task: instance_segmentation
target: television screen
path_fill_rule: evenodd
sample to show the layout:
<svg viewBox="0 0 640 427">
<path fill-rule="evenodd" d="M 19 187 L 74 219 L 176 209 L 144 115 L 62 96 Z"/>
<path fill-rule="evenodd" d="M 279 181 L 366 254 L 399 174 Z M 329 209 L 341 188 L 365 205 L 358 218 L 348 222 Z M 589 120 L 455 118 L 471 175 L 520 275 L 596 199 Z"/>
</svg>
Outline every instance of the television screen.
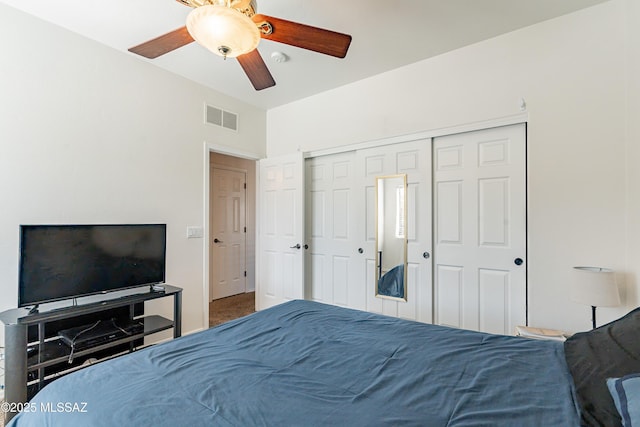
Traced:
<svg viewBox="0 0 640 427">
<path fill-rule="evenodd" d="M 139 224 L 135 225 L 21 225 L 20 230 L 19 307 L 70 298 L 164 282 L 165 278 L 166 252 L 166 224 Z"/>
</svg>

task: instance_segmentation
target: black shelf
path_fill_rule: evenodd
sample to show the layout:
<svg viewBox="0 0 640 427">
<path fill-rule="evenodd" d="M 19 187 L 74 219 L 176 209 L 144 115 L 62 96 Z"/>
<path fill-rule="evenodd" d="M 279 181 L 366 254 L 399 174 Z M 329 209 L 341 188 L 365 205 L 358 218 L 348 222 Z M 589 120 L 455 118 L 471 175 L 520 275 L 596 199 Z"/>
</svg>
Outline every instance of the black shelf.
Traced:
<svg viewBox="0 0 640 427">
<path fill-rule="evenodd" d="M 74 358 L 72 363 L 69 363 L 68 357 L 62 357 L 69 353 L 68 346 L 59 340 L 54 340 L 50 345 L 60 346 L 60 349 L 56 348 L 48 350 L 62 358 L 62 360 L 55 364 L 45 366 L 41 366 L 35 369 L 29 369 L 27 377 L 28 391 L 28 400 L 43 386 L 52 380 L 71 372 L 86 367 L 85 362 L 90 359 L 94 359 L 100 362 L 122 354 L 129 353 L 131 350 L 128 344 L 120 345 L 94 352 L 90 354 Z M 39 376 L 43 372 L 43 382 L 41 382 Z"/>
<path fill-rule="evenodd" d="M 144 291 L 113 298 L 107 298 L 96 302 L 59 308 L 47 309 L 40 308 L 40 310 L 33 313 L 29 313 L 29 309 L 25 308 L 13 309 L 0 313 L 0 320 L 6 325 L 18 323 L 25 325 L 38 324 L 44 322 L 50 322 L 56 320 L 80 316 L 84 314 L 91 314 L 97 311 L 104 311 L 113 308 L 121 307 L 165 297 L 181 294 L 182 289 L 171 285 L 164 285 L 164 291 L 150 291 L 145 286 Z"/>
<path fill-rule="evenodd" d="M 102 350 L 133 342 L 141 339 L 148 335 L 173 328 L 174 322 L 161 316 L 155 315 L 150 315 L 135 320 L 144 322 L 144 330 L 140 333 L 113 340 L 82 350 L 75 350 L 73 356 L 74 359 L 80 359 L 88 355 L 99 352 Z M 68 363 L 69 357 L 71 353 L 71 348 L 59 339 L 55 339 L 44 342 L 42 350 L 28 358 L 27 363 L 28 371 L 32 371 L 40 368 L 44 368 L 58 364 L 62 362 Z"/>
<path fill-rule="evenodd" d="M 181 305 L 182 289 L 171 285 L 164 285 L 164 291 L 155 291 L 147 287 L 128 291 L 125 296 L 105 295 L 104 299 L 90 303 L 51 309 L 41 309 L 33 314 L 24 308 L 13 309 L 0 313 L 0 321 L 4 323 L 5 335 L 5 397 L 7 402 L 17 404 L 26 402 L 49 382 L 61 376 L 84 367 L 87 359 L 94 358 L 100 361 L 133 351 L 143 345 L 145 336 L 172 329 L 174 338 L 181 337 Z M 113 312 L 118 314 L 117 325 L 124 329 L 134 322 L 144 322 L 143 330 L 137 330 L 131 335 L 119 335 L 111 340 L 92 344 L 89 348 L 77 349 L 73 352 L 73 361 L 69 363 L 71 348 L 57 337 L 56 325 L 63 323 L 81 326 L 87 324 L 87 318 L 96 317 L 107 320 Z M 173 320 L 157 315 L 138 316 L 136 308 L 146 301 L 173 296 L 174 304 Z M 30 355 L 26 354 L 29 347 L 37 347 L 37 353 Z M 30 330 L 36 332 L 29 343 Z M 8 413 L 8 421 L 16 414 Z"/>
<path fill-rule="evenodd" d="M 121 345 L 90 354 L 89 356 L 75 358 L 73 363 L 69 364 L 67 358 L 64 362 L 44 368 L 44 377 L 42 381 L 37 377 L 39 370 L 30 371 L 27 378 L 27 396 L 29 401 L 42 388 L 54 380 L 60 377 L 81 369 L 88 366 L 84 363 L 90 358 L 97 360 L 89 364 L 96 364 L 128 353 L 131 351 L 128 345 Z M 59 345 L 64 346 L 64 343 L 59 342 Z"/>
</svg>

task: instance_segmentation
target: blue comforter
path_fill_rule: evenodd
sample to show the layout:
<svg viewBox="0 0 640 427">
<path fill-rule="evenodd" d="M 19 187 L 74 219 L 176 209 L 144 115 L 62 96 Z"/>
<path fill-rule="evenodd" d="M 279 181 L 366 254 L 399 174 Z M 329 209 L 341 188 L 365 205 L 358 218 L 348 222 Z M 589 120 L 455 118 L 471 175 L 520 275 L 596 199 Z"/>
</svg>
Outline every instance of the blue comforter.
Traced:
<svg viewBox="0 0 640 427">
<path fill-rule="evenodd" d="M 381 277 L 378 282 L 378 294 L 391 297 L 400 298 L 404 298 L 405 296 L 404 264 L 401 264 L 394 267 Z"/>
<path fill-rule="evenodd" d="M 31 400 L 36 412 L 19 414 L 11 423 L 11 427 L 36 426 L 319 426 L 334 425 L 357 426 L 579 426 L 579 417 L 574 400 L 573 384 L 564 359 L 562 343 L 486 334 L 417 323 L 308 301 L 292 301 L 196 334 L 191 335 L 92 366 L 54 381 Z M 60 403 L 83 404 L 67 412 L 51 412 L 46 409 L 60 407 Z"/>
</svg>

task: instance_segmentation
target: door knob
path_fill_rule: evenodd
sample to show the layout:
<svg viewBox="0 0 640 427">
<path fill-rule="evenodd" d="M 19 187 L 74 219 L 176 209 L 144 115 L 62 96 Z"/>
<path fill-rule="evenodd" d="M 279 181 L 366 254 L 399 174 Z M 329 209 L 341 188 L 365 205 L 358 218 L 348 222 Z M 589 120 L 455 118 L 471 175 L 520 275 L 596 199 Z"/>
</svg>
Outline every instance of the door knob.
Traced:
<svg viewBox="0 0 640 427">
<path fill-rule="evenodd" d="M 422 255 L 424 259 L 428 259 L 430 256 L 429 252 L 425 252 L 427 251 L 423 252 L 423 255 Z"/>
<path fill-rule="evenodd" d="M 358 253 L 361 254 L 364 252 L 363 248 L 358 248 Z"/>
<path fill-rule="evenodd" d="M 219 238 L 214 238 L 214 243 L 222 243 L 224 242 L 218 239 Z"/>
<path fill-rule="evenodd" d="M 289 248 L 296 249 L 300 249 L 301 247 L 301 246 L 299 243 L 294 246 L 292 246 Z"/>
<path fill-rule="evenodd" d="M 523 260 L 520 258 L 516 258 L 514 261 L 515 264 L 519 266 L 523 264 Z"/>
</svg>

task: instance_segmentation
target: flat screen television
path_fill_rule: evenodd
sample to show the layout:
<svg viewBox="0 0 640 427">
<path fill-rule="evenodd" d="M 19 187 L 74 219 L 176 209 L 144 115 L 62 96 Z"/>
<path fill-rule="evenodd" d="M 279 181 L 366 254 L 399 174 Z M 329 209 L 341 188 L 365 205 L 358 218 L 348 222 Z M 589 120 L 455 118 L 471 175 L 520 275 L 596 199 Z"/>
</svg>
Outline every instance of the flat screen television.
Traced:
<svg viewBox="0 0 640 427">
<path fill-rule="evenodd" d="M 18 305 L 22 307 L 44 303 L 164 282 L 166 263 L 166 224 L 115 224 L 111 225 L 20 225 L 19 289 L 18 296 Z"/>
</svg>

